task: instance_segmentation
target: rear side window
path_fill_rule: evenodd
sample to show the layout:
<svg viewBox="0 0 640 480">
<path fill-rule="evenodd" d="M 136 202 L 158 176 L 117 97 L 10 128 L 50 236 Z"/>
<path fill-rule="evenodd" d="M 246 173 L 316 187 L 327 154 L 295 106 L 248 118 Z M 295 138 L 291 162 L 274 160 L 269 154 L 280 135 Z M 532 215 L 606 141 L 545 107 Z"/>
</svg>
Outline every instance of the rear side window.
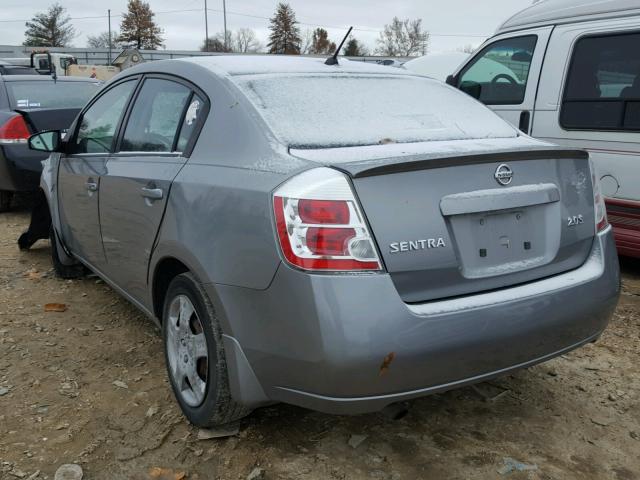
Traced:
<svg viewBox="0 0 640 480">
<path fill-rule="evenodd" d="M 175 143 L 178 132 L 182 125 L 186 107 L 191 95 L 191 89 L 179 83 L 164 79 L 150 78 L 145 81 L 132 109 L 125 131 L 120 151 L 127 152 L 169 152 L 176 151 Z"/>
<path fill-rule="evenodd" d="M 81 108 L 98 92 L 101 85 L 97 82 L 37 81 L 26 81 L 13 81 L 5 82 L 9 95 L 12 108 L 16 109 L 23 108 Z"/>
<path fill-rule="evenodd" d="M 182 122 L 176 148 L 177 151 L 182 152 L 186 151 L 190 140 L 194 136 L 199 123 L 199 119 L 204 113 L 205 105 L 205 100 L 198 95 L 194 94 L 189 104 Z"/>
<path fill-rule="evenodd" d="M 484 48 L 462 72 L 459 77 L 458 88 L 488 105 L 513 104 L 520 104 L 524 101 L 529 73 L 537 41 L 537 36 L 531 36 L 515 37 L 497 41 Z"/>
<path fill-rule="evenodd" d="M 560 118 L 561 126 L 567 129 L 640 131 L 640 48 L 640 33 L 633 33 L 581 38 L 575 45 L 565 88 Z"/>
<path fill-rule="evenodd" d="M 115 86 L 107 91 L 96 100 L 83 114 L 76 137 L 72 145 L 72 153 L 106 153 L 110 152 L 113 142 L 116 129 L 129 98 L 137 83 L 134 79 Z"/>
</svg>

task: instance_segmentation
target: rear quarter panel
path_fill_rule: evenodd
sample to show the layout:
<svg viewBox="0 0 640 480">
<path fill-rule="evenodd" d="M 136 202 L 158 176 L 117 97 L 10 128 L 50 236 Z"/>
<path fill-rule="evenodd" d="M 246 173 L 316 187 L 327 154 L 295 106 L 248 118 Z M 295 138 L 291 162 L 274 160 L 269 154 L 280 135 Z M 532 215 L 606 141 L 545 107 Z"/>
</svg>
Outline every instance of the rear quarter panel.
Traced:
<svg viewBox="0 0 640 480">
<path fill-rule="evenodd" d="M 184 62 L 186 67 L 194 71 L 190 79 L 208 95 L 211 105 L 210 111 L 191 156 L 174 181 L 169 195 L 167 207 L 152 257 L 149 272 L 152 277 L 159 262 L 168 257 L 176 258 L 189 267 L 202 283 L 224 284 L 260 290 L 269 286 L 277 270 L 280 260 L 272 217 L 272 191 L 289 177 L 312 166 L 312 162 L 292 157 L 272 136 L 268 127 L 244 96 L 227 78 L 219 77 L 201 67 Z"/>
</svg>

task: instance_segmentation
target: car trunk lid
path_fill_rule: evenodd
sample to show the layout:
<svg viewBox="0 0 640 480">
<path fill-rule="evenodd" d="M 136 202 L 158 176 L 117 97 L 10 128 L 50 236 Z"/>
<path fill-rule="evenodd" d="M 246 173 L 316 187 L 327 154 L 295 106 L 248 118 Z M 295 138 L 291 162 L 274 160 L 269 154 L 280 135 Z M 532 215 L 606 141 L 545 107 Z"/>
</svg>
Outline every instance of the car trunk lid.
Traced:
<svg viewBox="0 0 640 480">
<path fill-rule="evenodd" d="M 81 109 L 79 108 L 50 108 L 52 109 L 40 108 L 26 109 L 16 108 L 14 111 L 21 114 L 31 129 L 33 133 L 46 130 L 67 130 Z"/>
<path fill-rule="evenodd" d="M 593 197 L 588 158 L 583 151 L 562 149 L 528 139 L 511 139 L 502 143 L 495 140 L 470 142 L 464 146 L 439 145 L 380 148 L 365 147 L 369 154 L 339 149 L 291 152 L 296 155 L 330 165 L 350 175 L 387 269 L 404 302 L 415 303 L 502 288 L 550 276 L 576 268 L 585 261 L 591 248 L 595 229 L 594 224 Z"/>
</svg>

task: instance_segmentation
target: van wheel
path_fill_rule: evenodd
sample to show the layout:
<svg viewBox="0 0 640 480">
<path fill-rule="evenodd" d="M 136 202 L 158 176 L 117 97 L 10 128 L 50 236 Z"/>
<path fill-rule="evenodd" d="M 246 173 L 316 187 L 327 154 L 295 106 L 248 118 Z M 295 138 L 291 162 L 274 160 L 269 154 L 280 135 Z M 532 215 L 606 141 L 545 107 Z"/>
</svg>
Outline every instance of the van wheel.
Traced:
<svg viewBox="0 0 640 480">
<path fill-rule="evenodd" d="M 13 196 L 13 192 L 0 190 L 0 212 L 6 212 L 10 210 L 12 202 Z"/>
<path fill-rule="evenodd" d="M 50 231 L 51 257 L 55 272 L 57 276 L 63 279 L 75 279 L 83 277 L 85 273 L 85 268 L 82 264 L 78 263 L 71 265 L 65 265 L 60 261 L 55 230 L 51 226 Z"/>
<path fill-rule="evenodd" d="M 162 325 L 166 366 L 175 396 L 184 414 L 191 423 L 200 427 L 209 427 L 223 425 L 248 415 L 251 410 L 235 402 L 231 396 L 228 381 L 228 374 L 222 339 L 222 332 L 212 304 L 203 288 L 189 272 L 176 276 L 170 283 L 164 303 Z"/>
</svg>

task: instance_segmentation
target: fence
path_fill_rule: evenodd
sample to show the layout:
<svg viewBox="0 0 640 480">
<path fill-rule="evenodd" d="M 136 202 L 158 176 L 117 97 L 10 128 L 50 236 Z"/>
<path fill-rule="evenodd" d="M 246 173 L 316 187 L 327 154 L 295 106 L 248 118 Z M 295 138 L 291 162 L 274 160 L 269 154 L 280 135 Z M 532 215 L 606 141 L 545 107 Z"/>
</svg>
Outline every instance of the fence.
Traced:
<svg viewBox="0 0 640 480">
<path fill-rule="evenodd" d="M 45 49 L 52 53 L 63 53 L 75 56 L 80 64 L 109 65 L 109 49 L 103 48 L 81 48 L 51 47 Z M 220 55 L 231 55 L 227 53 L 193 51 L 187 50 L 139 50 L 146 61 L 151 61 L 187 57 Z M 32 51 L 37 50 L 42 50 L 42 48 L 20 46 L 0 45 L 0 58 L 20 58 L 29 57 Z M 350 57 L 351 60 L 370 62 L 378 61 L 390 57 L 369 56 L 365 57 Z M 112 49 L 110 57 L 112 62 L 121 51 L 120 49 Z M 402 62 L 409 58 L 394 58 Z M 304 55 L 312 57 L 324 57 L 317 55 Z"/>
</svg>

